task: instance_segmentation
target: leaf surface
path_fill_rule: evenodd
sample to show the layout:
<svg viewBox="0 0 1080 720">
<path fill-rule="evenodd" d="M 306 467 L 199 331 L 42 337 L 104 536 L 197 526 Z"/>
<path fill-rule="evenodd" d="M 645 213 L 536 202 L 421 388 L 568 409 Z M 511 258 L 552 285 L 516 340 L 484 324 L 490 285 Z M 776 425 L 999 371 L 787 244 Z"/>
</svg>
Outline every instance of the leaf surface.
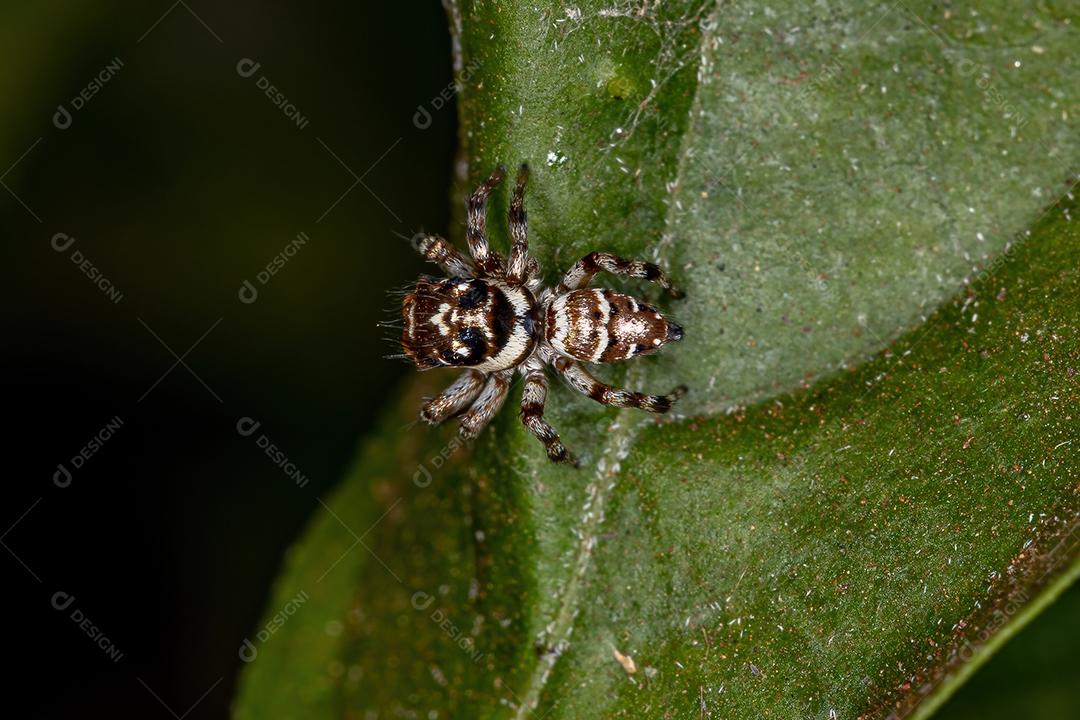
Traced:
<svg viewBox="0 0 1080 720">
<path fill-rule="evenodd" d="M 458 448 L 452 429 L 402 431 L 419 399 L 450 380 L 428 374 L 408 394 L 286 566 L 268 613 L 305 588 L 312 600 L 270 640 L 244 674 L 236 717 L 325 717 L 408 714 L 418 717 L 844 717 L 924 714 L 1076 574 L 1079 251 L 1067 193 L 1078 143 L 1068 121 L 1076 108 L 1075 11 L 1047 4 L 1018 11 L 1001 2 L 961 11 L 912 2 L 865 8 L 841 3 L 757 5 L 689 2 L 450 3 L 460 77 L 463 154 L 457 199 L 497 164 L 528 160 L 535 170 L 527 199 L 534 249 L 550 279 L 594 248 L 660 261 L 688 291 L 687 300 L 665 305 L 687 329 L 687 339 L 658 356 L 609 370 L 612 382 L 660 392 L 685 381 L 692 391 L 669 419 L 601 408 L 560 386 L 550 396 L 548 417 L 584 462 L 581 470 L 553 466 L 508 409 L 472 449 Z M 499 193 L 489 214 L 496 244 L 505 248 L 505 193 Z"/>
</svg>

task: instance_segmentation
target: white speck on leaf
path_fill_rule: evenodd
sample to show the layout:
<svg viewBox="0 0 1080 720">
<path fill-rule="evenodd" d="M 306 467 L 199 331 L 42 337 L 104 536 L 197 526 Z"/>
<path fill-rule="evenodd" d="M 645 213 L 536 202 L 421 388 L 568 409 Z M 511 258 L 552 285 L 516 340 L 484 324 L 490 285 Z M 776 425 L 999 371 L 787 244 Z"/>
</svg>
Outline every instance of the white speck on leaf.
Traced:
<svg viewBox="0 0 1080 720">
<path fill-rule="evenodd" d="M 617 662 L 621 665 L 628 675 L 636 673 L 637 669 L 633 659 L 630 655 L 625 655 L 615 648 L 612 648 L 613 655 Z"/>
</svg>

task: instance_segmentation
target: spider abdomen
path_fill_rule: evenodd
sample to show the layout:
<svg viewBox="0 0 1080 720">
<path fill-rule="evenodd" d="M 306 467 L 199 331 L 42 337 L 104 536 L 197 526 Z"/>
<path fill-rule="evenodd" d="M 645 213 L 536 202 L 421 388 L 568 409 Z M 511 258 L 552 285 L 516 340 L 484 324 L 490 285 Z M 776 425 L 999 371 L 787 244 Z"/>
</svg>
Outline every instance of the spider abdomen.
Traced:
<svg viewBox="0 0 1080 720">
<path fill-rule="evenodd" d="M 656 350 L 666 344 L 682 338 L 682 328 L 662 315 L 657 309 L 630 296 L 607 289 L 581 289 L 558 296 L 548 306 L 545 321 L 545 338 L 556 351 L 573 358 L 594 363 L 612 363 Z"/>
</svg>

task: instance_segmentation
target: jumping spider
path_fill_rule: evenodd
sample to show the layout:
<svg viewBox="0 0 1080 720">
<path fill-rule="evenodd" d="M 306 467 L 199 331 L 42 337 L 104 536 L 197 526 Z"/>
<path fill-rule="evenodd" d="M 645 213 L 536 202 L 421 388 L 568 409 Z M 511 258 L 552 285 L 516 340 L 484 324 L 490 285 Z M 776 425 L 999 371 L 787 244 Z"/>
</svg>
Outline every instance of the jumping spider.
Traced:
<svg viewBox="0 0 1080 720">
<path fill-rule="evenodd" d="M 404 327 L 401 340 L 405 354 L 420 370 L 443 366 L 466 368 L 460 377 L 439 395 L 424 403 L 420 419 L 435 425 L 460 412 L 460 435 L 465 439 L 475 438 L 504 404 L 515 369 L 525 378 L 520 414 L 523 424 L 543 443 L 551 461 L 575 462 L 552 427 L 542 418 L 548 387 L 544 365 L 550 365 L 577 391 L 605 405 L 638 408 L 656 413 L 666 413 L 687 388 L 680 386 L 666 395 L 652 395 L 612 388 L 592 376 L 581 363 L 611 363 L 652 352 L 683 337 L 683 329 L 651 306 L 609 289 L 586 289 L 599 271 L 653 281 L 674 297 L 682 296 L 655 264 L 628 260 L 602 252 L 591 252 L 575 264 L 555 288 L 543 288 L 538 262 L 528 254 L 526 213 L 522 204 L 529 168 L 522 164 L 509 207 L 509 227 L 512 244 L 508 259 L 491 250 L 485 233 L 487 198 L 506 174 L 500 165 L 473 194 L 468 203 L 466 234 L 471 260 L 438 236 L 419 236 L 414 246 L 427 259 L 438 264 L 450 278 L 422 276 L 404 298 L 402 312 Z"/>
</svg>

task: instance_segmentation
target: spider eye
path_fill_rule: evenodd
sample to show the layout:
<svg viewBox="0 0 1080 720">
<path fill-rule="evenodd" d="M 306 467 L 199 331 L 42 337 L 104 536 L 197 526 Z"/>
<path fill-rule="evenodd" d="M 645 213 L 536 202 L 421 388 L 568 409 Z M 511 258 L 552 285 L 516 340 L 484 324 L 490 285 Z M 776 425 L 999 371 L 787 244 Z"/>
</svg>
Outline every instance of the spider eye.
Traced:
<svg viewBox="0 0 1080 720">
<path fill-rule="evenodd" d="M 484 343 L 482 334 L 475 328 L 470 327 L 461 330 L 458 334 L 459 341 L 470 350 L 470 354 L 478 354 L 484 351 Z"/>
<path fill-rule="evenodd" d="M 464 328 L 456 334 L 456 349 L 452 352 L 455 356 L 455 364 L 474 364 L 482 359 L 486 352 L 486 346 L 482 333 L 475 328 Z"/>
<path fill-rule="evenodd" d="M 463 291 L 458 300 L 458 307 L 466 310 L 471 309 L 477 306 L 487 297 L 488 291 L 486 284 L 479 280 L 475 280 L 467 284 L 467 289 Z"/>
</svg>

